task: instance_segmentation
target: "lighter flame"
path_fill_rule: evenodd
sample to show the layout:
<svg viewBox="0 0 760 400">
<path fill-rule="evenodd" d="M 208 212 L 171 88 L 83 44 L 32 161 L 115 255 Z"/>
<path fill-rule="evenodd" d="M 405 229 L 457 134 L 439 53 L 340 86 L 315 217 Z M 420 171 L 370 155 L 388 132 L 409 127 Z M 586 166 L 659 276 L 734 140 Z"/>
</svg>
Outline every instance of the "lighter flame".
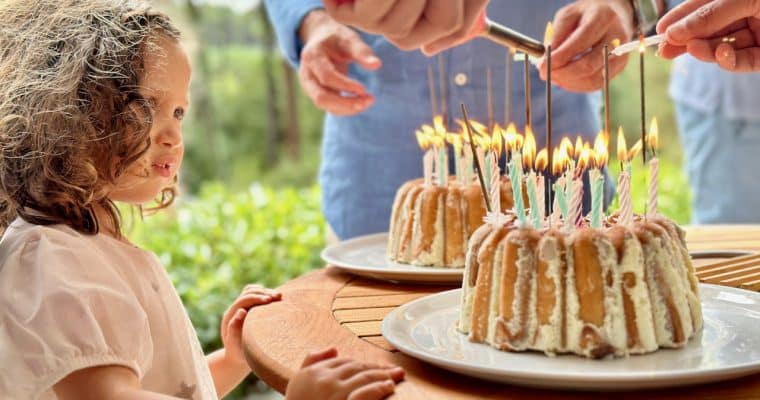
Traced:
<svg viewBox="0 0 760 400">
<path fill-rule="evenodd" d="M 544 36 L 544 44 L 550 44 L 553 39 L 554 32 L 553 30 L 553 26 L 552 22 L 549 22 L 546 27 L 546 28 Z"/>
<path fill-rule="evenodd" d="M 605 132 L 600 132 L 597 136 L 594 142 L 593 155 L 593 159 L 595 168 L 600 169 L 605 166 L 609 158 L 608 141 L 608 135 L 605 134 Z"/>
<path fill-rule="evenodd" d="M 650 130 L 647 136 L 647 144 L 649 148 L 655 150 L 658 148 L 659 140 L 659 134 L 658 123 L 656 117 L 654 117 L 651 123 Z"/>
<path fill-rule="evenodd" d="M 542 148 L 538 153 L 536 159 L 536 171 L 543 171 L 547 168 L 548 164 L 548 152 L 546 148 Z"/>
<path fill-rule="evenodd" d="M 622 126 L 620 126 L 618 131 L 617 146 L 617 157 L 620 162 L 626 162 L 630 160 L 627 157 L 627 145 L 625 137 Z"/>
</svg>

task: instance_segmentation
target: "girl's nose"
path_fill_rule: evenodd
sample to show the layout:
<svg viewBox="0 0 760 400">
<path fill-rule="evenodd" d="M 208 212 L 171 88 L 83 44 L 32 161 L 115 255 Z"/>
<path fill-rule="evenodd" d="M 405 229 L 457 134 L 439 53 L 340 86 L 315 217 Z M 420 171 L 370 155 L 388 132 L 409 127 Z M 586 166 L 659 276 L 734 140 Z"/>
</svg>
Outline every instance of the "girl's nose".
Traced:
<svg viewBox="0 0 760 400">
<path fill-rule="evenodd" d="M 181 130 L 175 127 L 171 127 L 163 130 L 157 139 L 158 143 L 162 146 L 169 148 L 174 148 L 180 146 L 182 143 L 182 137 Z"/>
</svg>

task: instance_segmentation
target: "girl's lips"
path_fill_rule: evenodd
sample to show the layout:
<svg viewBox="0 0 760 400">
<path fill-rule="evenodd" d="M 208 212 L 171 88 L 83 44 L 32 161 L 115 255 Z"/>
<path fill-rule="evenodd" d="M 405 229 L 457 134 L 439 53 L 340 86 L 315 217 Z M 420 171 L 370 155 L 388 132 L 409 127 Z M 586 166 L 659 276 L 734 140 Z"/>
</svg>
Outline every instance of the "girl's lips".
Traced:
<svg viewBox="0 0 760 400">
<path fill-rule="evenodd" d="M 152 170 L 159 175 L 163 177 L 168 178 L 172 176 L 172 169 L 170 164 L 158 164 L 154 163 L 153 165 L 152 163 Z"/>
<path fill-rule="evenodd" d="M 168 156 L 159 157 L 151 164 L 152 170 L 159 175 L 163 177 L 168 178 L 172 177 L 174 172 L 174 168 L 177 164 L 177 158 L 173 156 L 168 155 Z"/>
</svg>

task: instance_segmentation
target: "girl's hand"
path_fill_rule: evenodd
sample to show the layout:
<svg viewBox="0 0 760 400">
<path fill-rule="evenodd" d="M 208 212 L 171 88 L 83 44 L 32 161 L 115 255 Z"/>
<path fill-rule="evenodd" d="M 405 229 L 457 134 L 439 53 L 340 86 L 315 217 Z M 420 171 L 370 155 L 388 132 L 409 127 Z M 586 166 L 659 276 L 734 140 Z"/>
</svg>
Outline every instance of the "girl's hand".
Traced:
<svg viewBox="0 0 760 400">
<path fill-rule="evenodd" d="M 309 354 L 304 360 L 301 368 L 289 382 L 286 393 L 286 400 L 318 399 L 331 400 L 368 400 L 383 399 L 394 392 L 395 384 L 403 379 L 404 371 L 399 367 L 391 365 L 368 364 L 345 358 L 337 358 L 337 351 L 334 347 Z"/>
<path fill-rule="evenodd" d="M 265 288 L 260 285 L 246 285 L 241 294 L 225 312 L 221 324 L 221 337 L 223 342 L 225 353 L 225 359 L 236 364 L 247 365 L 242 348 L 242 326 L 249 309 L 254 306 L 267 304 L 281 299 L 281 294 L 275 290 Z"/>
</svg>

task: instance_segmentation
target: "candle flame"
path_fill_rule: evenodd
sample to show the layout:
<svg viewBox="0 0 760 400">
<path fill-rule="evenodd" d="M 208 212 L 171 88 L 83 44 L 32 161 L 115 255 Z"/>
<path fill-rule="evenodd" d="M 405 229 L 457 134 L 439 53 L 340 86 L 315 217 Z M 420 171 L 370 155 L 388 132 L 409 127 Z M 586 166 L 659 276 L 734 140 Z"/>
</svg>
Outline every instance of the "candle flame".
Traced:
<svg viewBox="0 0 760 400">
<path fill-rule="evenodd" d="M 552 42 L 554 34 L 553 26 L 552 22 L 548 22 L 546 28 L 544 36 L 544 44 L 548 45 Z"/>
<path fill-rule="evenodd" d="M 629 161 L 627 157 L 628 153 L 626 141 L 622 126 L 620 126 L 618 131 L 617 146 L 617 155 L 618 161 L 623 162 Z"/>
<path fill-rule="evenodd" d="M 536 165 L 535 169 L 538 171 L 543 171 L 547 169 L 548 163 L 548 151 L 546 148 L 542 148 L 537 154 L 536 159 Z"/>
<path fill-rule="evenodd" d="M 574 150 L 572 141 L 567 137 L 563 137 L 561 140 L 560 144 L 560 148 L 564 150 L 566 155 L 569 157 L 569 155 L 574 154 Z"/>
<path fill-rule="evenodd" d="M 423 150 L 427 150 L 430 147 L 431 143 L 427 135 L 421 131 L 416 129 L 415 133 L 418 143 L 419 147 Z"/>
<path fill-rule="evenodd" d="M 437 134 L 443 134 L 447 133 L 447 130 L 443 121 L 443 117 L 439 115 L 435 115 L 433 121 L 433 127 Z"/>
<path fill-rule="evenodd" d="M 536 153 L 537 147 L 535 137 L 531 129 L 527 129 L 525 139 L 522 149 L 523 165 L 529 169 L 533 169 L 533 163 L 536 158 Z"/>
<path fill-rule="evenodd" d="M 501 155 L 503 146 L 503 141 L 501 135 L 502 130 L 498 124 L 496 124 L 493 130 L 490 140 L 490 145 L 489 149 L 493 151 L 498 155 Z"/>
<path fill-rule="evenodd" d="M 593 152 L 590 147 L 583 147 L 580 156 L 578 160 L 577 168 L 581 171 L 585 170 L 590 164 L 592 153 Z"/>
<path fill-rule="evenodd" d="M 651 149 L 656 150 L 658 147 L 659 138 L 659 134 L 658 123 L 655 116 L 652 120 L 649 133 L 647 135 L 647 146 Z"/>
<path fill-rule="evenodd" d="M 620 46 L 621 44 L 621 40 L 618 38 L 616 38 L 612 40 L 612 48 L 614 49 Z"/>
<path fill-rule="evenodd" d="M 470 119 L 469 121 L 471 126 L 473 130 L 473 134 L 486 135 L 487 135 L 488 129 L 485 125 L 482 124 L 475 120 Z"/>
<path fill-rule="evenodd" d="M 644 53 L 646 50 L 645 39 L 643 33 L 640 33 L 639 36 L 639 51 L 640 53 Z"/>
<path fill-rule="evenodd" d="M 581 156 L 581 155 L 584 145 L 582 138 L 579 136 L 577 136 L 574 148 L 574 152 L 573 156 L 574 159 L 579 160 Z"/>
<path fill-rule="evenodd" d="M 553 160 L 552 171 L 554 175 L 559 175 L 563 173 L 567 167 L 569 160 L 569 156 L 567 152 L 567 148 L 562 146 L 558 148 L 554 148 L 553 153 Z"/>
<path fill-rule="evenodd" d="M 633 160 L 638 154 L 642 150 L 643 146 L 640 138 L 631 148 L 628 152 L 628 156 L 627 159 L 629 160 Z"/>
<path fill-rule="evenodd" d="M 608 141 L 608 134 L 607 136 L 603 130 L 597 136 L 594 142 L 593 154 L 593 159 L 595 168 L 600 169 L 605 166 L 609 158 Z"/>
</svg>

